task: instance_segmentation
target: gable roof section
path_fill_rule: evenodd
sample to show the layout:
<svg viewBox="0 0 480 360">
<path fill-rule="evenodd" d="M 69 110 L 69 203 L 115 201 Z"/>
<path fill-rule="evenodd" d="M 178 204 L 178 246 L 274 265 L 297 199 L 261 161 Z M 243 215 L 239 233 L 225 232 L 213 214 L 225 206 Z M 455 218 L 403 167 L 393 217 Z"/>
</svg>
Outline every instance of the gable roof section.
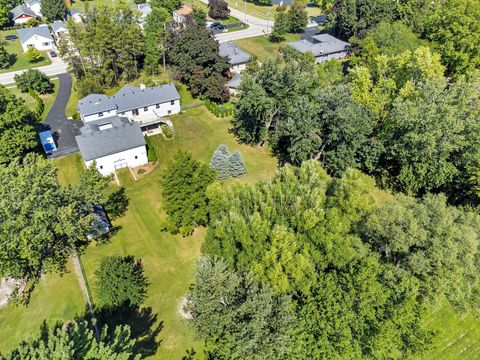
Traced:
<svg viewBox="0 0 480 360">
<path fill-rule="evenodd" d="M 152 11 L 152 9 L 150 5 L 146 3 L 142 4 L 138 4 L 136 9 L 140 11 L 142 15 L 141 16 L 142 18 L 146 18 Z"/>
<path fill-rule="evenodd" d="M 55 33 L 59 31 L 64 31 L 66 30 L 66 26 L 64 22 L 56 20 L 55 20 L 52 25 L 51 24 L 52 29 Z"/>
<path fill-rule="evenodd" d="M 246 63 L 251 57 L 251 55 L 242 49 L 232 42 L 223 42 L 225 43 L 220 43 L 219 48 L 220 56 L 228 58 L 231 65 L 235 65 L 242 64 Z"/>
<path fill-rule="evenodd" d="M 10 11 L 10 15 L 12 20 L 14 20 L 18 18 L 22 15 L 24 14 L 32 17 L 36 17 L 36 15 L 32 10 L 27 7 L 23 5 L 18 5 Z"/>
<path fill-rule="evenodd" d="M 180 99 L 180 96 L 173 83 L 169 83 L 164 85 L 142 89 L 127 84 L 123 87 L 113 96 L 109 97 L 105 95 L 95 94 L 91 94 L 80 100 L 77 107 L 79 112 L 84 116 L 115 109 L 119 112 L 123 112 L 163 103 Z"/>
<path fill-rule="evenodd" d="M 26 6 L 30 6 L 34 5 L 38 3 L 39 5 L 41 2 L 41 0 L 26 0 L 24 1 L 26 5 Z"/>
<path fill-rule="evenodd" d="M 312 41 L 307 40 L 303 40 L 287 43 L 291 46 L 302 53 L 311 52 L 317 57 L 322 55 L 326 55 L 340 52 L 348 50 L 350 44 L 334 37 L 328 34 L 321 34 L 312 36 Z"/>
<path fill-rule="evenodd" d="M 113 128 L 100 130 L 98 125 L 88 124 L 80 129 L 81 134 L 75 137 L 82 156 L 85 161 L 93 160 L 139 147 L 146 144 L 142 131 L 138 123 L 131 123 L 125 118 L 116 116 L 109 118 Z"/>
<path fill-rule="evenodd" d="M 35 36 L 42 37 L 53 42 L 53 39 L 48 28 L 48 26 L 41 26 L 37 27 L 20 29 L 17 30 L 19 35 L 20 40 L 21 44 L 26 42 L 31 38 Z"/>
</svg>

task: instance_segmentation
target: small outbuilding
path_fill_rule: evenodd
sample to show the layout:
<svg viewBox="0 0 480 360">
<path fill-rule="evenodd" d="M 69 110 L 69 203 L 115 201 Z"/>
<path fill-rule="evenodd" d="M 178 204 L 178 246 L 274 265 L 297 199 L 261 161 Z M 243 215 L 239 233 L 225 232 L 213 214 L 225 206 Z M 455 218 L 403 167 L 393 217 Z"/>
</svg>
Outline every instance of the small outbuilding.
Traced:
<svg viewBox="0 0 480 360">
<path fill-rule="evenodd" d="M 9 16 L 11 21 L 15 23 L 15 25 L 20 25 L 25 24 L 28 20 L 36 18 L 36 14 L 29 8 L 23 5 L 18 5 L 10 11 Z"/>
</svg>

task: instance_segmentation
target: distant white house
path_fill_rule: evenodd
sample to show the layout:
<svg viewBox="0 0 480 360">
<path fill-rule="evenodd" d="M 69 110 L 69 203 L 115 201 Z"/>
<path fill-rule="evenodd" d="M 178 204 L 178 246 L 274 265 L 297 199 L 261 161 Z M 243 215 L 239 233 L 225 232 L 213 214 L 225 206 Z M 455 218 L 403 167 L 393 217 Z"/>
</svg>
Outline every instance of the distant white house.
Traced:
<svg viewBox="0 0 480 360">
<path fill-rule="evenodd" d="M 172 14 L 173 20 L 178 24 L 185 24 L 187 15 L 191 14 L 193 10 L 192 6 L 186 5 L 182 5 L 179 9 L 175 10 Z"/>
<path fill-rule="evenodd" d="M 30 9 L 36 14 L 36 16 L 40 17 L 42 16 L 41 7 L 41 0 L 25 0 L 25 5 Z"/>
<path fill-rule="evenodd" d="M 142 29 L 143 29 L 146 21 L 147 16 L 152 12 L 152 9 L 150 5 L 146 3 L 142 4 L 137 4 L 137 9 L 140 13 L 140 18 L 139 23 Z"/>
<path fill-rule="evenodd" d="M 311 52 L 315 57 L 318 64 L 331 59 L 339 59 L 347 56 L 350 48 L 350 44 L 334 37 L 328 34 L 313 34 L 302 40 L 288 43 L 291 46 L 303 54 Z"/>
<path fill-rule="evenodd" d="M 251 55 L 239 47 L 239 46 L 232 42 L 225 42 L 219 44 L 219 50 L 220 56 L 228 58 L 230 66 L 230 71 L 236 73 L 243 71 L 246 67 L 247 63 L 251 57 Z"/>
<path fill-rule="evenodd" d="M 83 22 L 83 18 L 84 14 L 75 9 L 70 9 L 70 13 L 69 15 L 73 20 L 74 22 L 79 23 Z"/>
<path fill-rule="evenodd" d="M 17 30 L 19 37 L 20 42 L 24 51 L 27 51 L 30 47 L 34 47 L 38 50 L 45 51 L 54 49 L 54 41 L 50 33 L 49 29 L 47 25 L 43 24 L 38 27 L 19 29 Z"/>
<path fill-rule="evenodd" d="M 51 28 L 56 39 L 57 38 L 58 40 L 59 37 L 64 35 L 64 34 L 68 33 L 68 30 L 65 23 L 62 21 L 55 20 L 51 26 Z"/>
<path fill-rule="evenodd" d="M 122 168 L 134 168 L 148 163 L 146 143 L 139 124 L 130 122 L 126 117 L 112 116 L 101 124 L 93 123 L 88 123 L 80 129 L 80 135 L 75 137 L 81 154 L 85 164 L 88 168 L 95 160 L 97 170 L 103 175 L 108 175 Z"/>
<path fill-rule="evenodd" d="M 9 16 L 11 21 L 15 23 L 16 25 L 20 25 L 26 23 L 28 20 L 36 18 L 36 14 L 29 8 L 23 5 L 18 5 L 10 11 Z"/>
</svg>

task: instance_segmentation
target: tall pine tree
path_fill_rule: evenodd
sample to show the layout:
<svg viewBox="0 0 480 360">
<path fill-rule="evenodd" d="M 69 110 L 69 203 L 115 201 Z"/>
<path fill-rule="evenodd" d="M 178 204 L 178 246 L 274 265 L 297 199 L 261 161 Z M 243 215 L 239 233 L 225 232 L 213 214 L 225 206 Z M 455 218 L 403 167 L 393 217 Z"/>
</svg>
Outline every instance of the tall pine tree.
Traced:
<svg viewBox="0 0 480 360">
<path fill-rule="evenodd" d="M 65 0 L 41 0 L 42 15 L 50 21 L 64 19 L 68 10 L 66 5 Z"/>
</svg>

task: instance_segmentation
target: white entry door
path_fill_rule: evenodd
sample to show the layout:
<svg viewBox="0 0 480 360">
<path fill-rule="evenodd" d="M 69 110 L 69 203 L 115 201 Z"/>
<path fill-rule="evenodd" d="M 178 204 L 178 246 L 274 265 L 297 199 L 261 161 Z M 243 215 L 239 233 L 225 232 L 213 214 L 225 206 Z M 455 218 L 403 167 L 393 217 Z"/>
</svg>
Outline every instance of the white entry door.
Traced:
<svg viewBox="0 0 480 360">
<path fill-rule="evenodd" d="M 119 169 L 128 167 L 128 165 L 125 159 L 121 159 L 114 162 L 114 167 L 117 171 Z"/>
</svg>

